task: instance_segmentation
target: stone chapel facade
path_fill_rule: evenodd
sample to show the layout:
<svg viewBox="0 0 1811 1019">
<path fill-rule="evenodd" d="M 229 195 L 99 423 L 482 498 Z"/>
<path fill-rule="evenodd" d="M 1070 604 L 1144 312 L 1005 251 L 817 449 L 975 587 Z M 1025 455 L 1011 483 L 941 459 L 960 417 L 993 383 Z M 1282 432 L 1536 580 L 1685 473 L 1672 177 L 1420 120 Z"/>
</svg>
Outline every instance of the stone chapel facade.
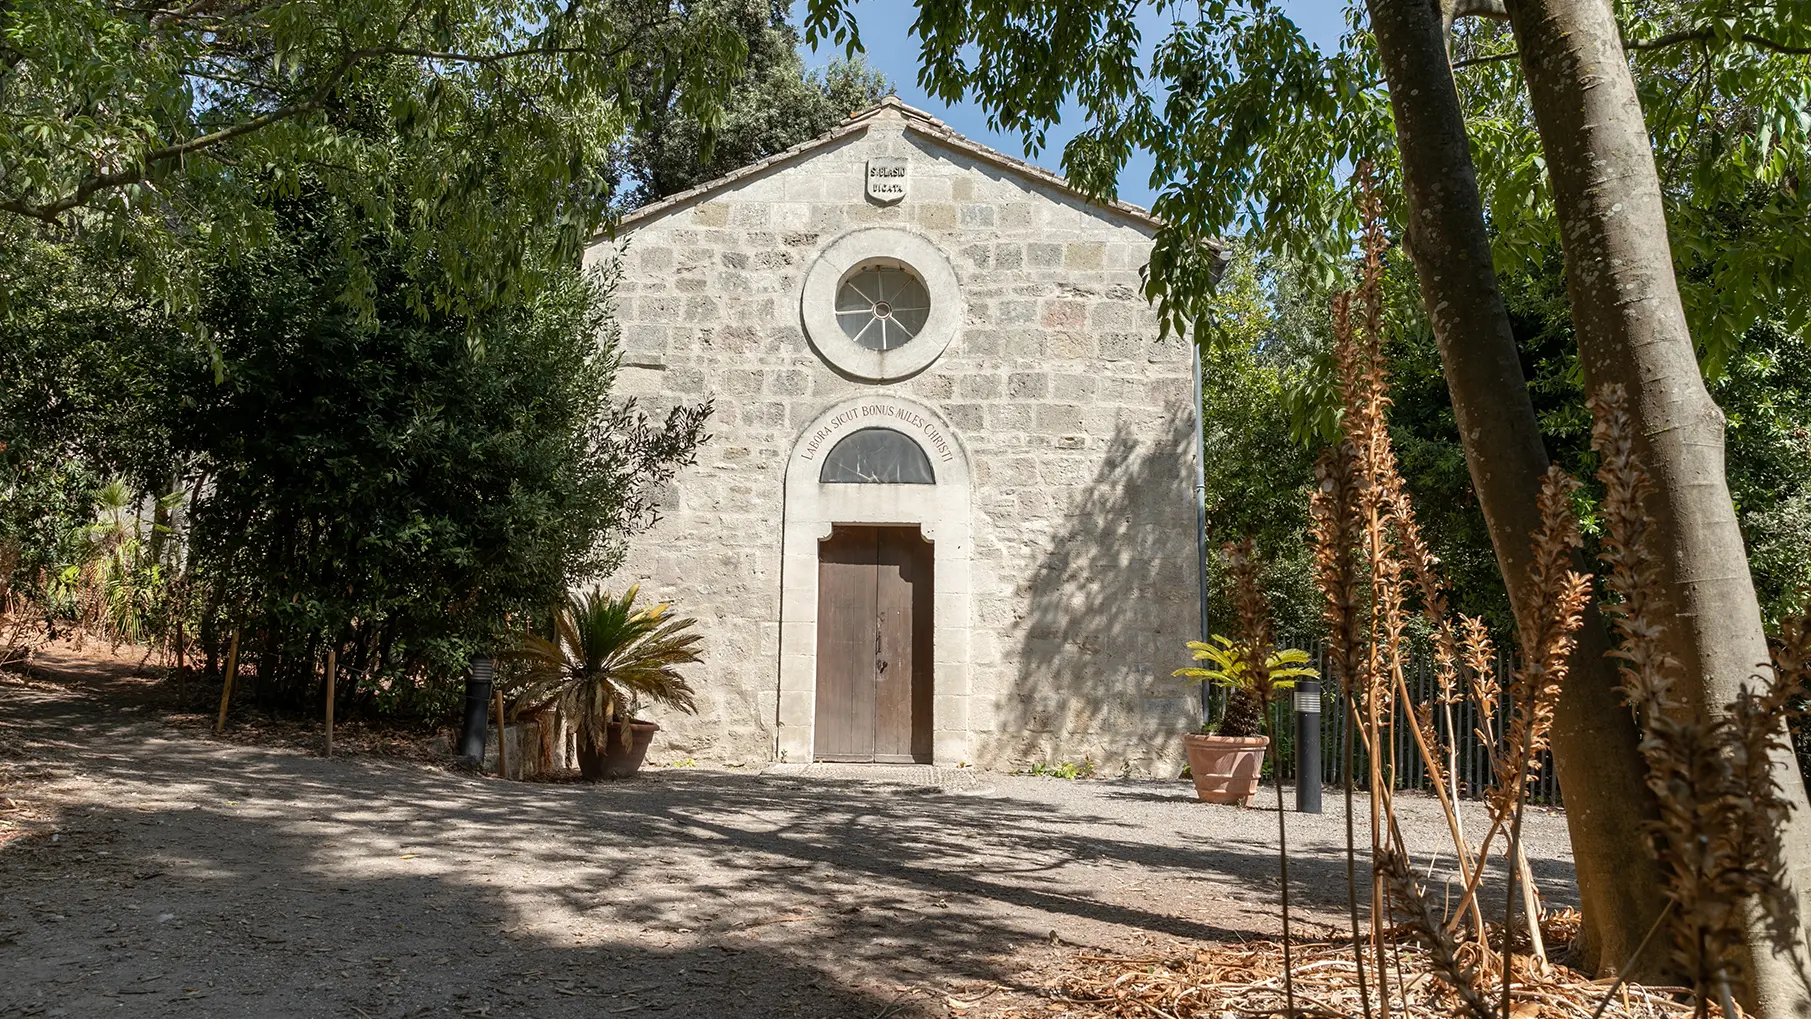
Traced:
<svg viewBox="0 0 1811 1019">
<path fill-rule="evenodd" d="M 613 585 L 632 583 L 699 620 L 705 659 L 690 671 L 702 708 L 695 718 L 663 713 L 651 761 L 688 756 L 729 763 L 840 761 L 915 762 L 1003 769 L 1090 758 L 1107 774 L 1177 774 L 1181 735 L 1200 722 L 1196 690 L 1171 677 L 1198 631 L 1200 587 L 1195 487 L 1199 405 L 1188 343 L 1159 338 L 1154 314 L 1138 290 L 1156 222 L 1141 208 L 1087 203 L 1054 175 L 970 141 L 892 97 L 818 139 L 626 216 L 615 239 L 594 244 L 588 263 L 620 259 L 621 366 L 617 391 L 652 411 L 713 398 L 712 438 L 662 499 L 660 522 L 636 538 Z"/>
</svg>

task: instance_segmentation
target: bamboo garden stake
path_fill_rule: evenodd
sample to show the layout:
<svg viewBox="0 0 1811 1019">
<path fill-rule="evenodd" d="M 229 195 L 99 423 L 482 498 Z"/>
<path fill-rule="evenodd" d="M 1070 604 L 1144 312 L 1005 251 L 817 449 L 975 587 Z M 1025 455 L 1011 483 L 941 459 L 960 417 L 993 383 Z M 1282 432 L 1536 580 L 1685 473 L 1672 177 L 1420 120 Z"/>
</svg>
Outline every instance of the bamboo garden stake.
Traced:
<svg viewBox="0 0 1811 1019">
<path fill-rule="evenodd" d="M 494 694 L 494 708 L 497 722 L 498 778 L 508 778 L 506 745 L 505 736 L 505 719 L 503 694 L 501 689 L 495 689 Z"/>
<path fill-rule="evenodd" d="M 175 655 L 175 674 L 177 682 L 177 698 L 180 709 L 186 711 L 188 704 L 186 696 L 186 672 L 183 642 L 183 626 L 180 616 L 175 623 L 174 649 Z"/>
<path fill-rule="evenodd" d="M 240 635 L 239 630 L 235 628 L 231 640 L 226 666 L 225 674 L 216 727 L 216 734 L 224 734 L 234 678 L 237 670 L 239 641 Z"/>
<path fill-rule="evenodd" d="M 337 669 L 337 648 L 329 648 L 326 667 L 325 700 L 325 739 L 324 756 L 331 758 L 333 750 L 333 739 L 336 677 Z"/>
</svg>

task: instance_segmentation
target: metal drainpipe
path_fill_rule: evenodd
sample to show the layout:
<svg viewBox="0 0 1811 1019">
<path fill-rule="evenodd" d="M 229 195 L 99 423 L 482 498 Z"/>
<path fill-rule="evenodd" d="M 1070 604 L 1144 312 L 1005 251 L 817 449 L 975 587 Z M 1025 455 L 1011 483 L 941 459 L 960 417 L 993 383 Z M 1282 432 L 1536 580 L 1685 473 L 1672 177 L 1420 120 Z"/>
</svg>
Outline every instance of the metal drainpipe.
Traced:
<svg viewBox="0 0 1811 1019">
<path fill-rule="evenodd" d="M 1196 465 L 1195 506 L 1197 518 L 1199 611 L 1200 641 L 1209 642 L 1209 617 L 1207 556 L 1207 525 L 1205 503 L 1205 446 L 1202 404 L 1203 371 L 1201 351 L 1198 337 L 1190 337 L 1195 341 L 1193 345 L 1193 376 L 1195 419 L 1195 453 Z M 1200 697 L 1203 724 L 1210 719 L 1210 685 L 1203 681 L 1200 685 Z"/>
</svg>

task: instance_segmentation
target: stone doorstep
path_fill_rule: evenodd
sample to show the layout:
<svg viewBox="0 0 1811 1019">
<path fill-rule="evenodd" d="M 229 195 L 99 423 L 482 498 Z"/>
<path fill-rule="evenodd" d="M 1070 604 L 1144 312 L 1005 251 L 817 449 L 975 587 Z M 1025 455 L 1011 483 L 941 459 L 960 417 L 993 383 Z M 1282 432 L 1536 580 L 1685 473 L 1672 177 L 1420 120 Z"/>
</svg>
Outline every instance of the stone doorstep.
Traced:
<svg viewBox="0 0 1811 1019">
<path fill-rule="evenodd" d="M 855 781 L 881 786 L 901 786 L 909 788 L 933 788 L 946 791 L 960 791 L 974 789 L 982 784 L 979 771 L 973 768 L 952 768 L 915 764 L 879 764 L 814 762 L 810 763 L 774 763 L 766 766 L 758 773 L 765 778 L 782 778 L 810 780 Z"/>
</svg>

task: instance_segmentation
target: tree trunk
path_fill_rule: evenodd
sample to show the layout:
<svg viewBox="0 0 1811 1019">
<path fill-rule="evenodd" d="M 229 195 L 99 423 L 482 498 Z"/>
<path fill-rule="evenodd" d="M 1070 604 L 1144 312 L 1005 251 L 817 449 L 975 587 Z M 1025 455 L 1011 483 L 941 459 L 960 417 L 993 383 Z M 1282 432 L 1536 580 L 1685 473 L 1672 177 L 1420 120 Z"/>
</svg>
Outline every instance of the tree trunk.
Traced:
<svg viewBox="0 0 1811 1019">
<path fill-rule="evenodd" d="M 1445 46 L 1445 24 L 1438 0 L 1369 0 L 1369 11 L 1390 92 L 1408 210 L 1407 246 L 1436 338 L 1471 476 L 1512 601 L 1520 610 L 1535 597 L 1530 584 L 1531 542 L 1539 523 L 1537 497 L 1549 463 L 1497 283 L 1470 148 Z M 1638 749 L 1638 735 L 1616 688 L 1616 671 L 1603 656 L 1609 645 L 1602 621 L 1593 614 L 1586 619 L 1569 681 L 1561 695 L 1551 742 L 1564 799 L 1585 924 L 1575 954 L 1592 971 L 1621 967 L 1664 907 L 1657 864 L 1629 851 L 1631 835 L 1658 815 Z M 1655 951 L 1640 972 L 1653 972 L 1666 953 Z"/>
<path fill-rule="evenodd" d="M 1677 289 L 1658 176 L 1642 111 L 1609 0 L 1510 0 L 1508 6 L 1552 183 L 1565 256 L 1569 299 L 1587 386 L 1616 382 L 1626 386 L 1640 453 L 1656 487 L 1650 505 L 1661 572 L 1679 614 L 1667 634 L 1666 649 L 1683 663 L 1681 693 L 1700 710 L 1721 711 L 1769 660 L 1762 621 L 1724 469 L 1724 418 L 1703 384 Z M 1746 925 L 1756 970 L 1749 1000 L 1769 1016 L 1803 1015 L 1811 1008 L 1806 986 L 1803 926 L 1796 915 L 1782 938 L 1756 912 Z M 1793 892 L 1811 889 L 1811 817 L 1790 749 L 1775 754 L 1774 769 L 1792 812 L 1780 839 Z"/>
</svg>

